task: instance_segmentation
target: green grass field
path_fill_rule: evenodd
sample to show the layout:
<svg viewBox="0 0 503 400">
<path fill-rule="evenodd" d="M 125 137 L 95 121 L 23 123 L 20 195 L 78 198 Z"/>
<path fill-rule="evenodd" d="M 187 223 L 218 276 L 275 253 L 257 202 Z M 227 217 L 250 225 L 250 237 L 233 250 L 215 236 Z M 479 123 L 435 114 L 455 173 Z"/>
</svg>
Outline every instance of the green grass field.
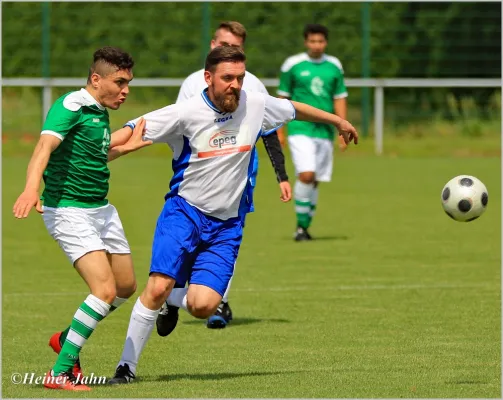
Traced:
<svg viewBox="0 0 503 400">
<path fill-rule="evenodd" d="M 162 339 L 154 332 L 138 366 L 138 382 L 126 387 L 95 386 L 90 394 L 49 391 L 35 385 L 15 385 L 10 381 L 13 373 L 44 375 L 56 358 L 47 344 L 51 334 L 66 327 L 88 292 L 54 241 L 48 235 L 40 217 L 33 213 L 28 220 L 16 221 L 11 213 L 13 203 L 23 187 L 27 157 L 3 155 L 3 225 L 2 370 L 3 396 L 20 398 L 65 397 L 119 398 L 180 397 L 235 397 L 403 398 L 501 398 L 501 166 L 499 157 L 407 157 L 338 156 L 333 182 L 321 187 L 319 207 L 311 232 L 318 240 L 308 243 L 293 243 L 292 236 L 294 225 L 293 204 L 282 204 L 268 159 L 263 156 L 255 202 L 257 211 L 248 218 L 230 300 L 236 319 L 228 328 L 212 332 L 200 321 L 181 313 L 181 321 L 172 335 Z M 140 288 L 135 296 L 100 325 L 81 352 L 85 373 L 111 377 L 120 357 L 132 307 L 146 282 L 154 227 L 171 174 L 171 157 L 149 157 L 148 150 L 113 162 L 110 201 L 118 208 L 132 248 Z M 489 206 L 482 218 L 470 223 L 455 223 L 443 213 L 440 202 L 441 188 L 451 177 L 463 173 L 476 175 L 489 189 Z"/>
</svg>

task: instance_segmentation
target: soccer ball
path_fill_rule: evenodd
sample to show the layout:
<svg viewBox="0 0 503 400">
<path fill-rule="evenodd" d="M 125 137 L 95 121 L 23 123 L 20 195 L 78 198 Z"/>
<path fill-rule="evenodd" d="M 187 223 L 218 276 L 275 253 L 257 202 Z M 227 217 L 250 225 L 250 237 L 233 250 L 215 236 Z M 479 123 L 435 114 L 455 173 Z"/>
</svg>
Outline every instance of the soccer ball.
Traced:
<svg viewBox="0 0 503 400">
<path fill-rule="evenodd" d="M 463 222 L 467 222 L 475 220 L 483 214 L 488 203 L 488 192 L 485 186 L 480 180 L 475 177 L 467 175 L 460 175 L 450 180 L 444 187 L 441 194 L 442 203 L 444 210 L 448 216 L 457 221 Z"/>
</svg>

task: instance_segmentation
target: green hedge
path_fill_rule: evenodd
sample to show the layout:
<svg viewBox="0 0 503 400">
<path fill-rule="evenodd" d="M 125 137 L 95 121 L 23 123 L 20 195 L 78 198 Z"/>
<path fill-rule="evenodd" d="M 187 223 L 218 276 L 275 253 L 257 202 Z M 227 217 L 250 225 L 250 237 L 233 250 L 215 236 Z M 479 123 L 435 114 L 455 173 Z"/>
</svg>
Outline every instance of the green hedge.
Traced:
<svg viewBox="0 0 503 400">
<path fill-rule="evenodd" d="M 98 2 L 80 3 L 50 3 L 50 76 L 82 76 L 86 74 L 92 52 L 102 45 L 117 45 L 132 53 L 137 62 L 136 77 L 182 77 L 201 66 L 203 54 L 208 50 L 208 43 L 202 41 L 210 32 L 203 32 L 204 20 L 203 3 L 102 3 Z M 370 31 L 371 75 L 375 77 L 501 77 L 501 5 L 497 3 L 370 3 L 371 20 Z M 211 33 L 220 20 L 238 20 L 247 26 L 249 37 L 246 48 L 250 70 L 262 77 L 275 77 L 283 60 L 289 55 L 303 50 L 302 30 L 305 23 L 316 22 L 328 25 L 330 31 L 329 52 L 340 58 L 349 77 L 359 77 L 362 71 L 362 3 L 254 3 L 238 2 L 210 3 L 209 28 Z M 4 3 L 2 7 L 3 47 L 2 70 L 5 77 L 34 77 L 42 75 L 42 3 Z"/>
</svg>

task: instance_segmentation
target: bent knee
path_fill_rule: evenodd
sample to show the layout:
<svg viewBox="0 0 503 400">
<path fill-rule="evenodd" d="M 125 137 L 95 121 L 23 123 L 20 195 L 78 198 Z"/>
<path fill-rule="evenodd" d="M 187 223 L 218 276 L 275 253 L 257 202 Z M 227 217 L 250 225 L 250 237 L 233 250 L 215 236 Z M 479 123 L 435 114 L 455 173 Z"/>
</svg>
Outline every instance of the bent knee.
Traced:
<svg viewBox="0 0 503 400">
<path fill-rule="evenodd" d="M 133 279 L 133 280 L 124 284 L 119 287 L 117 287 L 117 296 L 121 298 L 129 298 L 136 292 L 137 288 L 137 283 L 135 279 Z"/>
<path fill-rule="evenodd" d="M 302 182 L 306 184 L 311 184 L 315 183 L 316 179 L 315 173 L 313 172 L 303 172 L 299 174 L 298 179 Z"/>
<path fill-rule="evenodd" d="M 156 302 L 160 301 L 162 303 L 166 298 L 169 292 L 174 284 L 174 280 L 166 276 L 159 274 L 152 274 L 147 285 L 147 291 L 150 298 Z"/>
<path fill-rule="evenodd" d="M 115 299 L 117 295 L 117 291 L 113 282 L 112 282 L 101 286 L 99 289 L 92 293 L 92 294 L 108 304 L 112 304 Z"/>
<path fill-rule="evenodd" d="M 213 315 L 215 311 L 220 303 L 214 304 L 202 301 L 196 301 L 192 302 L 188 302 L 187 305 L 188 310 L 192 316 L 202 319 L 206 319 Z"/>
</svg>

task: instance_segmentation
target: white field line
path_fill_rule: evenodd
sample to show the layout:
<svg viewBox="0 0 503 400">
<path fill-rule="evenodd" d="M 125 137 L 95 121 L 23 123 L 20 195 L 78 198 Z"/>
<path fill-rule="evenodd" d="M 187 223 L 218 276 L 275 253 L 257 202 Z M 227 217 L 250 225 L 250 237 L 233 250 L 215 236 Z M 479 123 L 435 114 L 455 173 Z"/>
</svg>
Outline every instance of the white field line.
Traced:
<svg viewBox="0 0 503 400">
<path fill-rule="evenodd" d="M 448 283 L 439 283 L 437 284 L 403 284 L 387 285 L 383 284 L 363 285 L 348 285 L 326 286 L 309 286 L 287 287 L 244 288 L 232 288 L 231 292 L 288 292 L 311 291 L 337 292 L 338 291 L 362 291 L 385 290 L 391 291 L 396 290 L 424 290 L 447 289 L 475 289 L 479 288 L 496 289 L 500 290 L 500 285 L 495 283 L 476 283 L 470 284 Z M 11 293 L 3 293 L 3 298 L 27 296 L 42 296 L 47 297 L 70 296 L 80 296 L 88 294 L 90 292 L 15 292 Z"/>
</svg>

